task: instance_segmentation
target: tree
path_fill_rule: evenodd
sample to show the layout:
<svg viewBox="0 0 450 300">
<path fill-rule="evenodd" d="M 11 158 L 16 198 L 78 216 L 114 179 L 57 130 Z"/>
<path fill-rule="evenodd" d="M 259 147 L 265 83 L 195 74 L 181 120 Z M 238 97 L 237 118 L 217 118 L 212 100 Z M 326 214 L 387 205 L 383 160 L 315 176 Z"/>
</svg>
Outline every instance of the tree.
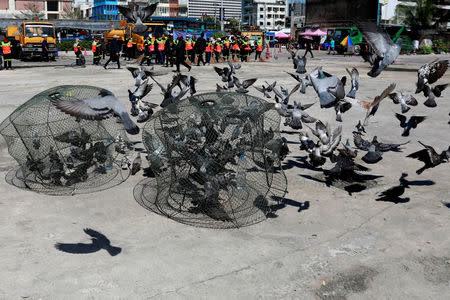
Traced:
<svg viewBox="0 0 450 300">
<path fill-rule="evenodd" d="M 209 29 L 220 30 L 220 21 L 216 19 L 213 17 L 206 15 L 205 14 L 202 18 L 204 22 L 205 22 L 215 23 L 215 25 L 208 25 Z"/>
<path fill-rule="evenodd" d="M 397 20 L 403 20 L 403 24 L 404 23 L 409 26 L 414 30 L 428 29 L 432 28 L 433 24 L 433 18 L 437 11 L 436 5 L 434 4 L 434 0 L 415 0 L 416 5 L 412 6 L 398 5 L 396 9 L 396 16 Z"/>
<path fill-rule="evenodd" d="M 72 11 L 72 10 L 66 7 L 65 9 L 64 7 L 64 14 L 61 16 L 65 19 L 83 19 L 83 15 L 81 11 L 82 10 L 77 9 Z"/>
<path fill-rule="evenodd" d="M 24 8 L 27 10 L 21 11 L 19 15 L 14 15 L 15 18 L 20 19 L 42 19 L 45 17 L 45 13 L 43 13 L 36 2 L 28 2 L 24 4 Z"/>
</svg>

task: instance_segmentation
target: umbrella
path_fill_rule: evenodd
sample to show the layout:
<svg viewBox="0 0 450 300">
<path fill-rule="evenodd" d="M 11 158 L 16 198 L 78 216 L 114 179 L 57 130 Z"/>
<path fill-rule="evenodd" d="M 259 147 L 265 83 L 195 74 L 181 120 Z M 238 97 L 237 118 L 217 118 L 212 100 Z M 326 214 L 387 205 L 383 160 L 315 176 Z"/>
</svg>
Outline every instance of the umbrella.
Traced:
<svg viewBox="0 0 450 300">
<path fill-rule="evenodd" d="M 346 36 L 348 37 L 345 37 L 343 41 L 342 40 L 341 45 L 346 46 L 352 46 L 354 45 L 352 40 L 351 40 L 350 36 Z"/>
<path fill-rule="evenodd" d="M 313 36 L 324 36 L 328 34 L 326 32 L 319 29 L 318 29 L 311 34 Z"/>
</svg>

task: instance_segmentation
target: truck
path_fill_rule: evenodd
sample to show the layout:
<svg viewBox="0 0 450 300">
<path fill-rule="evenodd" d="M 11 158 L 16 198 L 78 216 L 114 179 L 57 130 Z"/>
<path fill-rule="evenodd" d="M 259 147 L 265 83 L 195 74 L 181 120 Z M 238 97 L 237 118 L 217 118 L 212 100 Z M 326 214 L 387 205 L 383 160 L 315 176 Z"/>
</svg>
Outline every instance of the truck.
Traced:
<svg viewBox="0 0 450 300">
<path fill-rule="evenodd" d="M 11 41 L 13 58 L 22 59 L 30 59 L 38 57 L 40 58 L 42 53 L 42 43 L 45 37 L 47 37 L 48 47 L 49 51 L 48 54 L 50 59 L 54 60 L 57 54 L 55 28 L 54 24 L 50 22 L 28 21 L 23 21 L 19 26 L 13 25 L 6 28 L 6 37 Z"/>
<path fill-rule="evenodd" d="M 134 28 L 135 24 L 131 23 L 127 23 L 126 21 L 121 21 L 120 26 L 104 33 L 104 41 L 106 46 L 112 40 L 115 35 L 119 37 L 118 40 L 122 47 L 125 52 L 126 42 L 131 36 L 133 40 L 133 49 L 134 53 L 133 57 L 137 57 L 139 52 L 143 49 L 144 41 L 144 36 L 139 35 L 132 32 L 133 27 Z M 146 34 L 157 34 L 155 33 L 162 34 L 162 28 L 166 26 L 164 23 L 143 23 L 148 26 L 148 30 Z M 106 48 L 108 52 L 108 47 L 106 47 Z"/>
</svg>

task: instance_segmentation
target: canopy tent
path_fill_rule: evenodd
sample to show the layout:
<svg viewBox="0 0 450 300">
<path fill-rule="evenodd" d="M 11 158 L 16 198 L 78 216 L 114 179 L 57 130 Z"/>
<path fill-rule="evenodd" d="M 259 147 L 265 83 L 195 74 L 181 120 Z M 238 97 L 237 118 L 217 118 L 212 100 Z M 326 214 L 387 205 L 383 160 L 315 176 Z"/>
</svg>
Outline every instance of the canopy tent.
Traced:
<svg viewBox="0 0 450 300">
<path fill-rule="evenodd" d="M 305 36 L 312 36 L 313 34 L 313 30 L 312 32 L 309 28 L 308 30 L 304 31 L 306 32 L 300 33 L 300 35 Z"/>
<path fill-rule="evenodd" d="M 279 39 L 280 38 L 290 38 L 290 33 L 289 35 L 284 33 L 280 31 L 275 33 L 275 38 Z"/>
<path fill-rule="evenodd" d="M 322 29 L 318 29 L 312 33 L 312 36 L 324 36 L 328 34 L 326 32 L 321 30 Z"/>
</svg>

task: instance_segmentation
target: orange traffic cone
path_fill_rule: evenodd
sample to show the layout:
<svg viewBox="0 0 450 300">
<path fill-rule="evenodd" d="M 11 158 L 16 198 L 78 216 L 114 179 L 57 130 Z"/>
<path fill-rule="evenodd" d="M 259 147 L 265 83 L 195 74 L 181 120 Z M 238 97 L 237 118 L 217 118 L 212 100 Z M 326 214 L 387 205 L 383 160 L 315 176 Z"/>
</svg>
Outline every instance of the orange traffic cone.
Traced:
<svg viewBox="0 0 450 300">
<path fill-rule="evenodd" d="M 84 49 L 84 56 L 87 56 L 86 49 Z"/>
</svg>

